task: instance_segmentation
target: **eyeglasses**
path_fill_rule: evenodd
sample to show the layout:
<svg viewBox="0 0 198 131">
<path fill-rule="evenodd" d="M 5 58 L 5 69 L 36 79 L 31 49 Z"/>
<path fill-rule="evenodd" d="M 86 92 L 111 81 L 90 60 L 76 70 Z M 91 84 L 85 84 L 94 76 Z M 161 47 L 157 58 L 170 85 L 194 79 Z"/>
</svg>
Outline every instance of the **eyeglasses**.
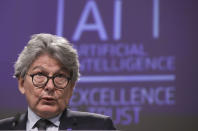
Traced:
<svg viewBox="0 0 198 131">
<path fill-rule="evenodd" d="M 35 87 L 37 87 L 42 88 L 46 86 L 50 78 L 51 80 L 52 78 L 53 83 L 56 88 L 65 88 L 68 84 L 70 82 L 71 78 L 67 77 L 66 76 L 62 74 L 58 74 L 51 77 L 41 73 L 38 73 L 34 74 L 27 74 L 32 77 L 32 82 Z"/>
</svg>

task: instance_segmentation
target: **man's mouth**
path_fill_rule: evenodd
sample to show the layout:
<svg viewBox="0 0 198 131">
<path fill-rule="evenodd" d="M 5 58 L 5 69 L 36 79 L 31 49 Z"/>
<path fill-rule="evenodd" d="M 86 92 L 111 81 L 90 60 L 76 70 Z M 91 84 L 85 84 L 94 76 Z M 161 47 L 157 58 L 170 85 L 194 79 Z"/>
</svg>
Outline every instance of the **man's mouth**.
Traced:
<svg viewBox="0 0 198 131">
<path fill-rule="evenodd" d="M 51 97 L 43 97 L 41 100 L 46 104 L 52 104 L 56 102 L 56 99 L 55 99 Z"/>
</svg>

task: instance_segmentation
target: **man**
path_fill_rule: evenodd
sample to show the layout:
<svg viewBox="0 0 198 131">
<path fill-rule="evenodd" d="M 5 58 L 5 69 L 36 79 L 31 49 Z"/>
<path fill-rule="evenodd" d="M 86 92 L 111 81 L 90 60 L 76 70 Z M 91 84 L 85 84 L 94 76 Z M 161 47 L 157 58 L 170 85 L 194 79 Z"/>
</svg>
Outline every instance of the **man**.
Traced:
<svg viewBox="0 0 198 131">
<path fill-rule="evenodd" d="M 25 95 L 28 103 L 28 111 L 24 114 L 2 120 L 0 122 L 0 130 L 23 130 L 32 131 L 45 130 L 50 131 L 67 130 L 115 130 L 114 126 L 111 119 L 107 116 L 91 113 L 72 111 L 67 108 L 69 101 L 71 97 L 76 83 L 79 77 L 79 65 L 78 56 L 77 52 L 66 39 L 54 35 L 48 34 L 37 34 L 33 36 L 19 56 L 15 64 L 15 76 L 18 80 L 18 87 L 20 92 Z"/>
</svg>

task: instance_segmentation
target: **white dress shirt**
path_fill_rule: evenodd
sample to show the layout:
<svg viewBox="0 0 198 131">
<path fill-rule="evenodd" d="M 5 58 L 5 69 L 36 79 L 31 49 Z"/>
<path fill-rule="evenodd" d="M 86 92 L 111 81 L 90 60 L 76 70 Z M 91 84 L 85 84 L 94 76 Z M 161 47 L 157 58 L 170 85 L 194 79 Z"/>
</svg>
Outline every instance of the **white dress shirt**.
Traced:
<svg viewBox="0 0 198 131">
<path fill-rule="evenodd" d="M 38 128 L 36 127 L 33 128 L 33 127 L 38 120 L 42 118 L 37 115 L 28 107 L 28 119 L 26 125 L 26 131 L 38 131 Z M 51 125 L 45 130 L 48 131 L 58 131 L 59 129 L 60 122 L 60 118 L 61 114 L 59 114 L 59 115 L 53 118 L 47 119 L 50 121 L 55 125 Z"/>
</svg>

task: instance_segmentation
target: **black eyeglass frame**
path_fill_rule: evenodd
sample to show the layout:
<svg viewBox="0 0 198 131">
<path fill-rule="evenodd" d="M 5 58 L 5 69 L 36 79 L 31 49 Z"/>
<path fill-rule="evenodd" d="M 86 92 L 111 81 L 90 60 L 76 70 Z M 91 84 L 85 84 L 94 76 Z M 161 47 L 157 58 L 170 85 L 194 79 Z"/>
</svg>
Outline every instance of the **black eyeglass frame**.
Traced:
<svg viewBox="0 0 198 131">
<path fill-rule="evenodd" d="M 35 75 L 38 75 L 38 73 L 35 74 L 26 74 L 28 75 L 32 78 L 32 82 L 35 87 L 40 88 L 44 88 L 47 84 L 50 78 L 51 79 L 52 79 L 54 86 L 56 89 L 63 89 L 67 87 L 71 80 L 71 78 L 69 77 L 65 77 L 68 81 L 68 82 L 64 88 L 60 87 L 59 87 L 55 84 L 54 79 L 60 74 L 52 76 L 51 77 L 47 75 L 41 74 L 47 78 L 47 80 L 44 85 L 39 87 L 40 86 L 35 85 L 34 81 L 33 80 Z"/>
</svg>

